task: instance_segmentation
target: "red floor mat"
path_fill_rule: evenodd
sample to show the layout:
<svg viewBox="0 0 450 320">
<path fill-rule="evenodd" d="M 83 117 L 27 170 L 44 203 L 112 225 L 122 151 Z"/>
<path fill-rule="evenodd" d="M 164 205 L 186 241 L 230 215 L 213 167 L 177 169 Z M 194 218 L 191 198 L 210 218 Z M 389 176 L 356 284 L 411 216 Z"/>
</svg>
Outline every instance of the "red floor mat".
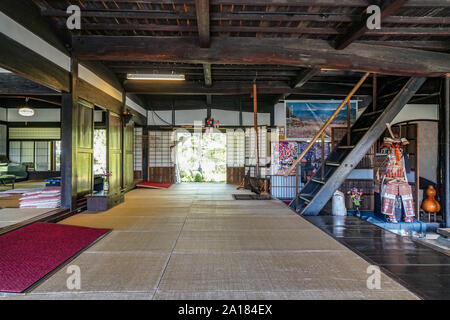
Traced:
<svg viewBox="0 0 450 320">
<path fill-rule="evenodd" d="M 101 229 L 45 223 L 35 223 L 0 236 L 0 292 L 21 293 L 66 261 L 103 235 L 109 231 L 109 229 Z"/>
<path fill-rule="evenodd" d="M 146 182 L 142 182 L 136 185 L 139 187 L 152 188 L 168 188 L 173 184 L 167 183 L 151 182 L 147 181 Z"/>
</svg>

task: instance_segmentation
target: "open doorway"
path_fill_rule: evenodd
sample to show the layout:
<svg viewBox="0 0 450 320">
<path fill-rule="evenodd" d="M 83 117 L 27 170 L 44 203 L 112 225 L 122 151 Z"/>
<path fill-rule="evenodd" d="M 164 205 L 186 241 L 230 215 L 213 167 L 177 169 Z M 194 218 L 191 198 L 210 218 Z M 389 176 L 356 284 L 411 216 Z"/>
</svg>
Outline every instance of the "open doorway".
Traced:
<svg viewBox="0 0 450 320">
<path fill-rule="evenodd" d="M 176 160 L 181 182 L 226 182 L 226 134 L 218 130 L 211 130 L 207 132 L 196 132 L 192 133 L 185 131 L 181 132 L 177 132 L 177 151 Z"/>
<path fill-rule="evenodd" d="M 107 112 L 99 107 L 95 107 L 94 112 L 94 119 L 93 142 L 93 193 L 103 192 L 104 188 L 104 178 L 107 171 L 107 155 L 108 157 L 107 148 L 108 137 L 107 122 L 106 120 L 107 116 Z"/>
</svg>

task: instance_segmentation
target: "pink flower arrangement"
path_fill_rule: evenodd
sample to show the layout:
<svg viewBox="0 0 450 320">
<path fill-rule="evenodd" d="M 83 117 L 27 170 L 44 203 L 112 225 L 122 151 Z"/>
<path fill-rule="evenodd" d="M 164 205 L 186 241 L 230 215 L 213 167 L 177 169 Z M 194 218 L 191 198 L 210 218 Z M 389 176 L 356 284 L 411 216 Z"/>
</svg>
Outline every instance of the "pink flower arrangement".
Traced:
<svg viewBox="0 0 450 320">
<path fill-rule="evenodd" d="M 106 170 L 105 173 L 104 177 L 106 181 L 107 180 L 108 180 L 112 174 L 113 173 L 108 170 Z"/>
<path fill-rule="evenodd" d="M 353 186 L 351 190 L 346 193 L 352 196 L 351 197 L 353 204 L 357 207 L 359 207 L 362 200 L 361 197 L 363 194 L 362 190 L 358 190 L 358 188 L 354 187 Z"/>
</svg>

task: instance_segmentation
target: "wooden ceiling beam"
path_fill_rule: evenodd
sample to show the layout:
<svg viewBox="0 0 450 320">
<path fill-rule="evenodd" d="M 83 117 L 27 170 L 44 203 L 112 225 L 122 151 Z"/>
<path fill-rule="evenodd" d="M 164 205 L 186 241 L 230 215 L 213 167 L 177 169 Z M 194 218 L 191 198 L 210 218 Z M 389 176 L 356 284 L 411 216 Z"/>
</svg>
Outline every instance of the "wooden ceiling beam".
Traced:
<svg viewBox="0 0 450 320">
<path fill-rule="evenodd" d="M 294 82 L 292 84 L 292 88 L 299 88 L 301 87 L 313 77 L 319 73 L 320 72 L 320 68 L 309 68 L 302 70 L 298 75 Z"/>
<path fill-rule="evenodd" d="M 0 73 L 0 96 L 8 95 L 29 96 L 34 95 L 47 96 L 56 96 L 60 95 L 60 93 L 47 87 L 13 73 Z"/>
<path fill-rule="evenodd" d="M 304 28 L 288 27 L 271 27 L 249 26 L 233 26 L 224 25 L 220 26 L 211 26 L 211 32 L 220 33 L 236 32 L 286 34 L 300 34 L 323 35 L 346 35 L 345 30 L 339 30 L 329 27 L 308 27 Z M 131 31 L 176 32 L 198 32 L 197 27 L 193 26 L 177 25 L 138 24 L 119 24 L 97 23 L 83 23 L 83 30 L 100 31 Z M 378 36 L 382 36 L 386 35 L 393 36 L 441 36 L 446 37 L 450 35 L 450 28 L 440 27 L 430 27 L 426 28 L 414 27 L 392 27 L 376 30 L 366 30 L 362 33 L 359 33 L 350 39 L 345 41 L 345 47 L 363 34 Z M 67 28 L 63 22 L 57 25 L 61 29 Z M 336 48 L 342 48 L 340 46 Z"/>
<path fill-rule="evenodd" d="M 200 47 L 204 48 L 208 48 L 210 44 L 210 17 L 209 10 L 210 12 L 209 0 L 195 0 L 195 4 L 197 20 L 197 25 L 200 43 Z"/>
<path fill-rule="evenodd" d="M 211 86 L 212 84 L 212 76 L 211 65 L 210 63 L 206 63 L 204 64 L 203 64 L 204 82 L 206 86 Z"/>
<path fill-rule="evenodd" d="M 289 1 L 289 6 L 298 7 L 308 7 L 312 6 L 331 7 L 362 7 L 367 6 L 367 0 L 342 0 L 338 1 L 332 0 L 296 0 L 294 1 Z M 264 6 L 269 5 L 286 6 L 286 0 L 215 0 L 210 0 L 210 5 L 243 5 Z M 147 4 L 185 4 L 189 6 L 194 6 L 197 0 L 115 0 L 116 3 L 138 3 L 136 2 Z M 90 0 L 90 2 L 105 2 L 105 0 Z M 55 2 L 61 0 L 47 0 L 47 2 Z"/>
<path fill-rule="evenodd" d="M 200 48 L 190 38 L 156 37 L 73 36 L 72 51 L 74 56 L 82 60 L 121 61 L 155 61 L 168 62 L 228 64 L 286 65 L 313 68 L 315 67 L 363 72 L 367 71 L 382 74 L 411 76 L 415 75 L 434 76 L 441 76 L 450 72 L 450 54 L 410 49 L 371 45 L 355 43 L 342 50 L 335 50 L 326 40 L 312 39 L 283 39 L 242 37 L 212 38 L 210 49 Z"/>
<path fill-rule="evenodd" d="M 350 28 L 350 31 L 341 37 L 337 38 L 335 47 L 337 50 L 341 50 L 345 48 L 353 42 L 359 38 L 368 31 L 367 24 L 367 20 L 370 16 L 366 14 L 366 9 L 362 14 L 362 21 L 356 24 Z M 392 15 L 398 11 L 408 0 L 389 0 L 383 2 L 383 6 L 381 9 L 381 15 L 380 20 L 383 21 L 383 19 Z M 375 31 L 380 31 L 379 29 Z"/>
<path fill-rule="evenodd" d="M 320 68 L 307 68 L 302 70 L 291 84 L 292 89 L 293 88 L 300 88 L 305 84 L 312 78 L 320 72 Z M 291 93 L 283 93 L 278 96 L 276 96 L 273 102 L 274 104 L 278 102 L 279 100 L 283 100 L 287 98 L 290 94 Z"/>
<path fill-rule="evenodd" d="M 436 41 L 424 40 L 420 41 L 408 40 L 404 41 L 382 40 L 365 40 L 363 41 L 361 40 L 356 42 L 358 43 L 367 44 L 371 45 L 384 46 L 404 48 L 415 49 L 421 49 L 433 51 L 439 51 L 450 52 L 450 42 L 446 41 Z"/>
<path fill-rule="evenodd" d="M 252 81 L 215 81 L 213 85 L 208 88 L 199 82 L 166 83 L 158 82 L 149 82 L 126 80 L 124 86 L 126 92 L 138 94 L 157 95 L 226 95 L 249 94 L 252 92 Z M 340 95 L 345 96 L 348 92 L 349 87 L 347 85 L 315 83 L 307 84 L 300 88 L 291 88 L 287 83 L 278 81 L 258 81 L 258 89 L 263 95 L 272 94 L 304 94 L 306 93 L 319 95 L 326 94 Z M 359 89 L 358 94 L 363 95 L 370 95 L 372 92 L 371 88 L 363 88 Z"/>
<path fill-rule="evenodd" d="M 289 6 L 294 7 L 368 7 L 368 0 L 338 0 L 340 1 L 332 0 L 296 0 L 294 1 L 289 1 Z M 210 5 L 232 5 L 239 6 L 243 5 L 262 6 L 272 5 L 277 6 L 287 6 L 287 0 L 210 0 Z M 409 0 L 405 5 L 406 8 L 414 8 L 418 7 L 422 8 L 437 7 L 450 7 L 450 2 L 447 0 Z M 117 3 L 126 3 L 157 4 L 170 4 L 181 5 L 186 4 L 187 6 L 191 6 L 195 5 L 195 0 L 113 0 Z M 105 0 L 90 0 L 90 2 L 105 2 Z M 61 0 L 46 0 L 50 3 L 59 1 Z"/>
<path fill-rule="evenodd" d="M 326 13 L 308 14 L 287 11 L 285 12 L 259 12 L 255 11 L 241 12 L 238 11 L 234 12 L 221 12 L 210 13 L 210 21 L 229 20 L 260 21 L 272 21 L 295 22 L 299 21 L 320 22 L 324 23 L 329 22 L 360 22 L 359 18 L 353 15 L 341 13 L 331 15 Z M 196 14 L 188 12 L 167 10 L 163 12 L 160 10 L 132 10 L 128 11 L 101 9 L 99 10 L 82 10 L 82 17 L 109 18 L 136 19 L 142 19 L 197 20 Z M 436 16 L 391 16 L 386 18 L 382 21 L 386 23 L 411 24 L 450 24 L 450 17 Z M 68 17 L 67 11 L 58 9 L 41 9 L 41 15 L 51 17 Z"/>
</svg>

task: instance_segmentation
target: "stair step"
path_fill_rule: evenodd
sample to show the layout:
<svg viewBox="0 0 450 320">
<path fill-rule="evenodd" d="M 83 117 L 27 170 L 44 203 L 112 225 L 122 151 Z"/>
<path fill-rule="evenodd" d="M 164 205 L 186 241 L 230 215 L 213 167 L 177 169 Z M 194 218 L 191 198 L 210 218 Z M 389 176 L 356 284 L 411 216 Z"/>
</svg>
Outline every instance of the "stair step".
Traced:
<svg viewBox="0 0 450 320">
<path fill-rule="evenodd" d="M 352 132 L 358 132 L 367 131 L 371 128 L 369 127 L 365 127 L 367 128 L 360 128 L 352 129 Z"/>
<path fill-rule="evenodd" d="M 361 157 L 361 153 L 356 154 L 354 151 L 358 150 L 367 152 L 379 138 L 380 134 L 385 128 L 385 122 L 391 122 L 403 107 L 420 88 L 427 79 L 424 77 L 410 77 L 398 92 L 389 93 L 388 91 L 398 91 L 388 86 L 388 90 L 384 90 L 383 94 L 386 98 L 381 100 L 378 94 L 378 107 L 375 111 L 371 108 L 367 109 L 356 123 L 350 130 L 352 141 L 346 141 L 344 136 L 342 141 L 328 159 L 324 161 L 327 175 L 323 177 L 319 174 L 315 174 L 310 180 L 311 184 L 306 184 L 298 194 L 296 199 L 302 203 L 296 208 L 299 214 L 307 216 L 311 216 L 318 215 L 323 208 L 325 204 L 322 200 L 326 198 L 331 198 L 335 190 L 345 181 L 346 177 L 354 168 L 357 161 Z"/>
<path fill-rule="evenodd" d="M 325 184 L 325 181 L 313 178 L 309 179 L 313 182 L 321 184 Z"/>
<path fill-rule="evenodd" d="M 312 200 L 303 196 L 299 196 L 300 199 L 308 203 L 312 202 L 310 201 Z"/>
</svg>

